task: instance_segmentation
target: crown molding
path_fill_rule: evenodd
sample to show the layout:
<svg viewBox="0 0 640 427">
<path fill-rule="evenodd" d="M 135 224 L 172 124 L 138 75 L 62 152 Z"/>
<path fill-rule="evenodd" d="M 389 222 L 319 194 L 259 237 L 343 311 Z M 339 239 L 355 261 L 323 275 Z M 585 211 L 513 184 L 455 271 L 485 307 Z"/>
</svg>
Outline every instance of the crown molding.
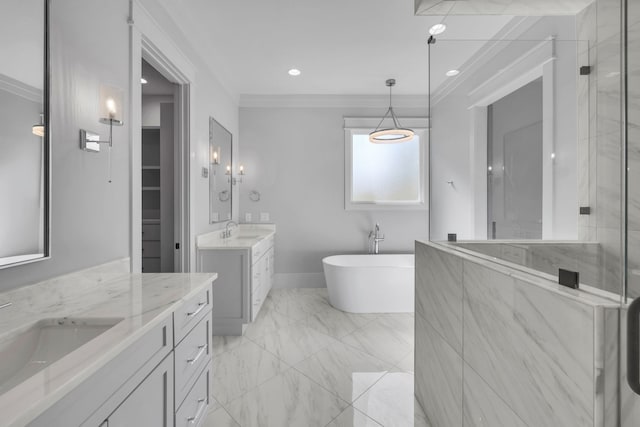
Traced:
<svg viewBox="0 0 640 427">
<path fill-rule="evenodd" d="M 43 91 L 35 87 L 26 84 L 3 74 L 0 74 L 0 89 L 28 100 L 39 104 L 43 104 Z"/>
<path fill-rule="evenodd" d="M 388 107 L 389 101 L 389 95 L 240 95 L 240 108 L 384 108 Z M 393 105 L 394 109 L 403 108 L 427 109 L 428 105 L 428 98 L 426 94 L 424 95 L 393 95 Z"/>
</svg>

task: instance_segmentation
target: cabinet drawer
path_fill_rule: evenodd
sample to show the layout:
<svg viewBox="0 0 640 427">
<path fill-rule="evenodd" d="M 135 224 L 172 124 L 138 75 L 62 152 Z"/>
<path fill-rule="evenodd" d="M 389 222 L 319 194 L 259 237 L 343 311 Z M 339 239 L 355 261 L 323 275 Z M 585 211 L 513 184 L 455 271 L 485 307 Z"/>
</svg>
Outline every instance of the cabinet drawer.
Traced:
<svg viewBox="0 0 640 427">
<path fill-rule="evenodd" d="M 188 301 L 174 313 L 174 334 L 175 340 L 174 344 L 177 345 L 198 322 L 207 315 L 211 317 L 210 312 L 212 307 L 211 296 L 211 285 L 202 290 Z"/>
<path fill-rule="evenodd" d="M 142 240 L 160 240 L 160 224 L 143 224 L 142 227 Z"/>
<path fill-rule="evenodd" d="M 176 427 L 192 427 L 204 425 L 203 421 L 206 417 L 208 407 L 209 405 L 210 369 L 208 366 L 199 376 L 195 383 L 182 404 L 176 412 Z"/>
<path fill-rule="evenodd" d="M 182 402 L 185 397 L 195 382 L 198 373 L 202 371 L 204 365 L 210 364 L 210 339 L 211 333 L 210 325 L 211 319 L 209 315 L 207 318 L 201 320 L 175 349 L 175 388 L 176 386 L 175 398 L 177 403 Z"/>
<path fill-rule="evenodd" d="M 142 240 L 142 257 L 160 257 L 161 250 L 160 241 L 146 241 Z"/>
</svg>

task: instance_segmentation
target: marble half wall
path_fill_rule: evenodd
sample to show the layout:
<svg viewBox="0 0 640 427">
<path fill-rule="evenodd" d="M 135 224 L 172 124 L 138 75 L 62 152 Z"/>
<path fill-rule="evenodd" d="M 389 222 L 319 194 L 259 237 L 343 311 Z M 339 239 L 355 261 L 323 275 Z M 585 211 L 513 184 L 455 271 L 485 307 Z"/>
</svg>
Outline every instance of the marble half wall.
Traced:
<svg viewBox="0 0 640 427">
<path fill-rule="evenodd" d="M 415 380 L 416 397 L 434 426 L 577 426 L 617 426 L 615 406 L 618 364 L 616 350 L 618 305 L 616 301 L 579 291 L 564 289 L 555 283 L 463 252 L 453 247 L 429 242 L 416 242 L 416 362 Z"/>
</svg>

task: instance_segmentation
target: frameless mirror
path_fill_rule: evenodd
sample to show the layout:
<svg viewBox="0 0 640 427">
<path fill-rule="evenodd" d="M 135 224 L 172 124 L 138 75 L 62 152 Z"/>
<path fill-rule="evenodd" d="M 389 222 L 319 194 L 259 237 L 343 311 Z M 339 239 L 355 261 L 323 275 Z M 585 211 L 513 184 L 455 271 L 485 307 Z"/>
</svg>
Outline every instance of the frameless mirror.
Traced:
<svg viewBox="0 0 640 427">
<path fill-rule="evenodd" d="M 48 0 L 23 0 L 0 3 L 0 59 L 0 116 L 0 268 L 44 259 L 49 256 L 49 142 L 48 109 L 49 102 L 48 89 Z"/>
<path fill-rule="evenodd" d="M 209 122 L 209 203 L 210 223 L 215 223 L 230 220 L 232 217 L 232 181 L 231 176 L 232 154 L 232 134 L 212 117 L 210 117 Z"/>
</svg>

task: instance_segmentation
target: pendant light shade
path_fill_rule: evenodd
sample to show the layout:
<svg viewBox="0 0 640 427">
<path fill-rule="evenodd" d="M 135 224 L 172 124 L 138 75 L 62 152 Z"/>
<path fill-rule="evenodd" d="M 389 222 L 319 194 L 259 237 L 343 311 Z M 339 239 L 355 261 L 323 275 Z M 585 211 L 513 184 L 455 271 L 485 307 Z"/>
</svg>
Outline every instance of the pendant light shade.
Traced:
<svg viewBox="0 0 640 427">
<path fill-rule="evenodd" d="M 45 127 L 43 121 L 43 114 L 40 114 L 40 122 L 32 126 L 32 133 L 37 136 L 40 137 L 44 137 L 45 133 Z"/>
<path fill-rule="evenodd" d="M 414 136 L 413 130 L 405 128 L 402 128 L 392 108 L 392 98 L 391 89 L 396 83 L 395 79 L 387 79 L 385 85 L 389 87 L 390 95 L 389 108 L 374 131 L 369 134 L 369 141 L 373 143 L 384 144 L 390 144 L 403 142 L 411 140 Z M 393 128 L 381 128 L 383 121 L 389 117 L 393 120 Z"/>
</svg>

